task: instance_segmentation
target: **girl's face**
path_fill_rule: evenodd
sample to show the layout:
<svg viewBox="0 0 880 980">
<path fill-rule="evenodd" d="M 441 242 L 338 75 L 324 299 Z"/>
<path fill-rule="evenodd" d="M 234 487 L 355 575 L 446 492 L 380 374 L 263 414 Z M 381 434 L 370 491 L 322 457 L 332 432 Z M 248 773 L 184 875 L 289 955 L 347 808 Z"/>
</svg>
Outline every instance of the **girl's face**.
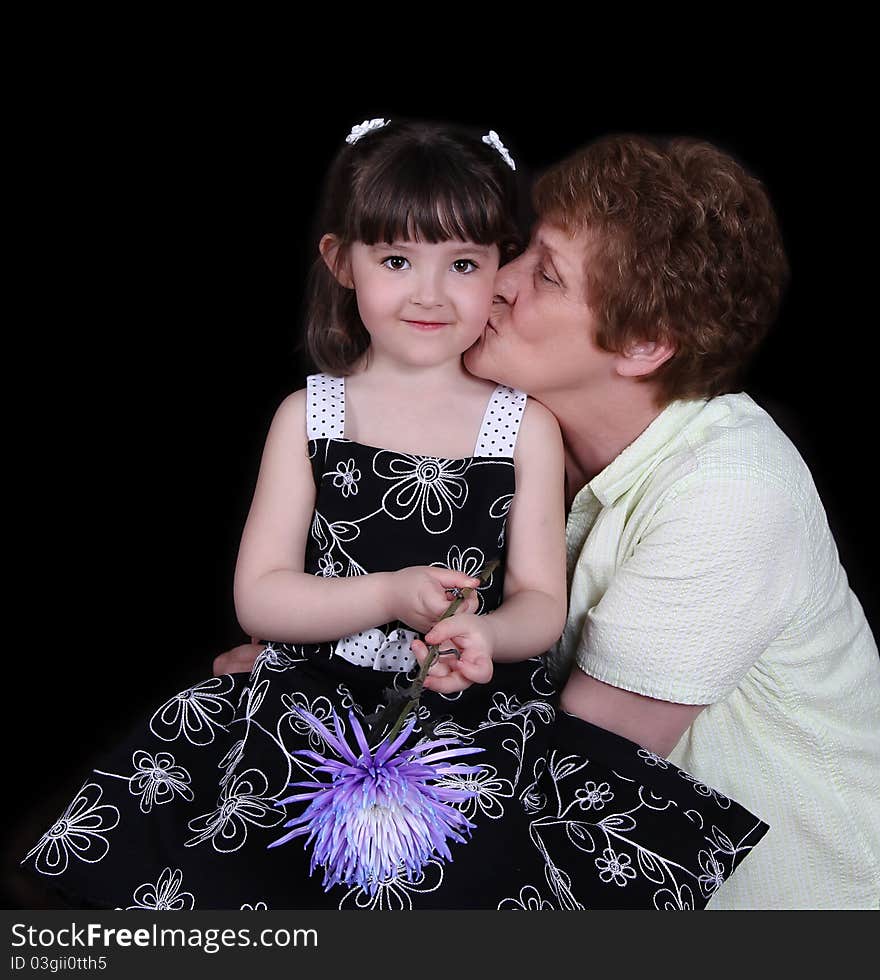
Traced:
<svg viewBox="0 0 880 980">
<path fill-rule="evenodd" d="M 495 277 L 499 263 L 499 250 L 496 245 L 486 246 L 456 240 L 438 243 L 410 241 L 370 245 L 358 241 L 351 246 L 348 256 L 346 284 L 355 288 L 360 316 L 370 335 L 374 353 L 389 357 L 404 366 L 432 366 L 458 357 L 474 343 L 484 330 L 491 307 Z"/>
</svg>

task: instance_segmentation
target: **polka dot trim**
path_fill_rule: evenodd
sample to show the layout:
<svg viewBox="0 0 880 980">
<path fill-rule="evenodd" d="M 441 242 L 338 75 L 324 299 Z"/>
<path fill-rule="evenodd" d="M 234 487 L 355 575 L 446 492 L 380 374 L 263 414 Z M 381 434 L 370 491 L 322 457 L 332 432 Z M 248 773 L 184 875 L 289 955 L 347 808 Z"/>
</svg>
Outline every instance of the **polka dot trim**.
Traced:
<svg viewBox="0 0 880 980">
<path fill-rule="evenodd" d="M 473 455 L 477 457 L 512 458 L 527 398 L 526 393 L 503 385 L 498 385 L 490 398 L 484 414 Z M 344 439 L 345 410 L 345 378 L 323 374 L 316 374 L 307 377 L 307 431 L 309 440 L 323 438 Z"/>
<path fill-rule="evenodd" d="M 374 629 L 353 634 L 338 641 L 335 650 L 336 654 L 351 663 L 381 671 L 408 671 L 418 664 L 410 648 L 412 641 L 418 636 L 414 631 L 399 629 L 393 630 L 390 637 L 386 636 L 379 630 Z"/>
<path fill-rule="evenodd" d="M 344 437 L 345 404 L 344 379 L 325 374 L 308 375 L 307 382 L 307 431 L 309 439 L 327 438 L 336 439 Z"/>
<path fill-rule="evenodd" d="M 487 406 L 477 440 L 474 455 L 482 457 L 513 457 L 518 432 L 527 400 L 527 393 L 502 385 L 498 385 Z"/>
</svg>

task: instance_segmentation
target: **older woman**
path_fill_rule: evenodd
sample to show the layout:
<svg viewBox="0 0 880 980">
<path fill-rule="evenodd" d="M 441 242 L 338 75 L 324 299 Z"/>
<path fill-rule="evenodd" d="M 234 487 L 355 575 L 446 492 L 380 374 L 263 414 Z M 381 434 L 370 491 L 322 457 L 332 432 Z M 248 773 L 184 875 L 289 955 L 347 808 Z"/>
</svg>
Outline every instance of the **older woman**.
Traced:
<svg viewBox="0 0 880 980">
<path fill-rule="evenodd" d="M 868 624 L 842 570 L 817 491 L 804 462 L 773 420 L 745 394 L 735 394 L 740 373 L 775 317 L 788 269 L 773 211 L 760 184 L 727 155 L 702 142 L 613 136 L 579 151 L 542 176 L 535 188 L 537 223 L 527 252 L 498 272 L 496 310 L 482 339 L 465 357 L 473 373 L 527 391 L 557 415 L 565 442 L 570 607 L 565 633 L 550 655 L 564 710 L 637 743 L 702 781 L 749 807 L 772 827 L 753 856 L 712 900 L 711 908 L 877 908 L 880 901 L 880 661 Z M 254 649 L 246 646 L 217 658 L 215 671 L 249 668 Z M 453 691 L 459 679 L 438 665 L 430 685 L 437 691 Z"/>
</svg>

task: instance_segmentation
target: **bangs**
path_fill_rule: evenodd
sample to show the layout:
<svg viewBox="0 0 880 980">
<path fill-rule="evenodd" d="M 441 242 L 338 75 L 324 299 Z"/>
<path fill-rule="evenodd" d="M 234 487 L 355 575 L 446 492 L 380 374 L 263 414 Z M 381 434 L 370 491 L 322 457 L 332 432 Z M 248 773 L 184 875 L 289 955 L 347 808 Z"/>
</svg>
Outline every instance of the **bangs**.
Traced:
<svg viewBox="0 0 880 980">
<path fill-rule="evenodd" d="M 350 241 L 359 241 L 369 245 L 404 240 L 434 243 L 457 240 L 489 245 L 508 240 L 514 231 L 506 209 L 504 191 L 488 174 L 485 183 L 475 188 L 472 174 L 459 173 L 453 159 L 437 160 L 435 155 L 425 155 L 422 161 L 412 159 L 410 153 L 410 159 L 397 166 L 391 161 L 353 194 L 350 212 L 346 216 L 345 238 Z"/>
</svg>

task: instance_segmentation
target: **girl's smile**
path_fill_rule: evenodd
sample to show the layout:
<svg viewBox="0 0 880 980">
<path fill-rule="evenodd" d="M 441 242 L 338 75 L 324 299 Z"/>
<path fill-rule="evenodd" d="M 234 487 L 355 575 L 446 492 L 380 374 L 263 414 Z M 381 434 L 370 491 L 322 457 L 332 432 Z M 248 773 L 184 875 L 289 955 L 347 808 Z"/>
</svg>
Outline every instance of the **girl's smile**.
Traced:
<svg viewBox="0 0 880 980">
<path fill-rule="evenodd" d="M 403 320 L 405 322 L 421 330 L 428 331 L 433 331 L 445 326 L 450 325 L 446 322 L 432 321 Z"/>
</svg>

